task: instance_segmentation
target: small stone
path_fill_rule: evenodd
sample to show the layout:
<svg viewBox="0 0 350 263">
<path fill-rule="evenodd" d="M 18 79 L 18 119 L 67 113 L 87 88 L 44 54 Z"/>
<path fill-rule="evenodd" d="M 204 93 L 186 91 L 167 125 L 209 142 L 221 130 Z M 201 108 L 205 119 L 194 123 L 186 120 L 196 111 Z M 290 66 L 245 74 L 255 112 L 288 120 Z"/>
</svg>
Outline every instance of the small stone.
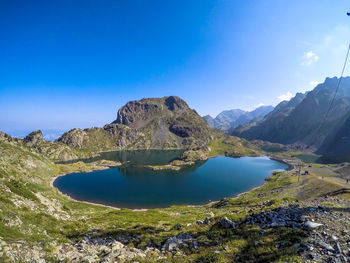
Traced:
<svg viewBox="0 0 350 263">
<path fill-rule="evenodd" d="M 226 217 L 225 217 L 221 219 L 220 222 L 221 226 L 225 228 L 231 228 L 229 227 L 235 228 L 236 226 L 236 224 L 232 221 L 230 220 Z"/>
<path fill-rule="evenodd" d="M 342 252 L 341 253 L 340 243 L 339 245 L 338 241 L 334 247 L 335 250 L 337 254 L 341 254 Z"/>
<path fill-rule="evenodd" d="M 314 253 L 309 253 L 308 256 L 309 259 L 314 259 L 315 255 L 314 257 Z"/>
<path fill-rule="evenodd" d="M 311 229 L 317 228 L 321 226 L 323 226 L 323 224 L 309 221 L 306 221 L 304 224 L 305 227 Z"/>
<path fill-rule="evenodd" d="M 338 237 L 334 235 L 331 236 L 332 240 L 337 241 L 338 239 Z"/>
<path fill-rule="evenodd" d="M 323 241 L 319 241 L 319 243 L 318 244 L 323 248 L 329 251 L 334 251 L 333 247 Z"/>
<path fill-rule="evenodd" d="M 255 240 L 254 242 L 254 246 L 258 246 L 259 242 Z"/>
<path fill-rule="evenodd" d="M 205 217 L 207 218 L 202 222 L 207 225 L 210 224 L 211 221 L 209 217 Z"/>
</svg>

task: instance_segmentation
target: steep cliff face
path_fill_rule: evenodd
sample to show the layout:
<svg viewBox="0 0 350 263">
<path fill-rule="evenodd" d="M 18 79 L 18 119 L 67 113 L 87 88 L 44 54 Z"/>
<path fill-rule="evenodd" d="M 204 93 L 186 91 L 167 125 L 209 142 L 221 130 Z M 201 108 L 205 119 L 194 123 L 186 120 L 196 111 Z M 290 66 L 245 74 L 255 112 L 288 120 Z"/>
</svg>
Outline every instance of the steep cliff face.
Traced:
<svg viewBox="0 0 350 263">
<path fill-rule="evenodd" d="M 62 135 L 57 141 L 81 150 L 99 151 L 129 149 L 194 149 L 207 146 L 214 137 L 220 135 L 217 131 L 209 127 L 205 120 L 189 107 L 185 101 L 175 96 L 143 99 L 138 101 L 131 101 L 119 109 L 116 120 L 110 124 L 105 125 L 103 128 L 79 129 L 74 129 Z"/>
</svg>

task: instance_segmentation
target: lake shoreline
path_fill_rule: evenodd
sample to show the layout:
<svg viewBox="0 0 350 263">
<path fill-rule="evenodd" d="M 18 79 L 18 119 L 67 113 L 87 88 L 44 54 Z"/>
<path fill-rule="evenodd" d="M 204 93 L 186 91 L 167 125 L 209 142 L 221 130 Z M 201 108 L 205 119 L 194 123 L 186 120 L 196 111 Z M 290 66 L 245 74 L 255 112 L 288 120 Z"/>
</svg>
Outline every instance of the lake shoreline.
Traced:
<svg viewBox="0 0 350 263">
<path fill-rule="evenodd" d="M 95 171 L 100 171 L 110 169 L 115 167 L 103 167 L 105 168 L 97 169 L 92 169 L 85 172 L 74 172 L 63 174 L 58 175 L 50 179 L 50 186 L 56 190 L 57 190 L 59 194 L 60 194 L 71 201 L 83 203 L 91 205 L 96 205 L 98 206 L 112 209 L 117 210 L 125 209 L 126 208 L 122 208 L 98 203 L 80 200 L 75 199 L 69 195 L 64 193 L 54 186 L 54 182 L 60 177 L 62 177 L 69 174 L 80 173 L 87 173 Z M 132 211 L 138 212 L 142 211 L 146 211 L 149 210 L 145 208 L 142 208 L 138 209 L 129 209 Z"/>
<path fill-rule="evenodd" d="M 112 206 L 110 205 L 93 202 L 75 199 L 69 195 L 64 193 L 54 186 L 54 182 L 60 177 L 65 176 L 69 174 L 80 173 L 88 173 L 96 171 L 100 171 L 110 169 L 116 167 L 109 167 L 105 166 L 100 169 L 93 169 L 82 172 L 74 172 L 63 174 L 58 175 L 54 177 L 50 181 L 50 186 L 58 191 L 62 195 L 67 198 L 71 201 L 75 202 L 79 202 L 92 205 L 95 205 L 116 210 L 127 209 L 137 212 L 143 211 L 147 211 L 151 209 L 165 209 L 169 208 L 174 205 L 165 207 L 153 208 L 127 208 Z M 184 204 L 178 206 L 184 205 L 183 206 L 195 207 L 204 206 L 210 205 L 219 201 L 226 198 L 237 198 L 247 193 L 255 190 L 263 186 L 267 183 L 266 179 L 270 177 L 276 171 L 272 171 L 268 177 L 266 177 L 263 183 L 250 189 L 232 196 L 228 197 L 224 197 L 218 200 L 210 201 L 206 203 L 196 205 Z M 290 171 L 294 167 L 285 160 L 279 159 L 275 157 L 271 157 L 267 155 L 261 156 L 262 157 L 268 157 L 269 159 L 277 161 L 288 165 L 288 168 L 284 171 Z M 211 157 L 207 159 L 218 157 L 216 155 Z M 240 156 L 243 157 L 245 156 Z"/>
</svg>

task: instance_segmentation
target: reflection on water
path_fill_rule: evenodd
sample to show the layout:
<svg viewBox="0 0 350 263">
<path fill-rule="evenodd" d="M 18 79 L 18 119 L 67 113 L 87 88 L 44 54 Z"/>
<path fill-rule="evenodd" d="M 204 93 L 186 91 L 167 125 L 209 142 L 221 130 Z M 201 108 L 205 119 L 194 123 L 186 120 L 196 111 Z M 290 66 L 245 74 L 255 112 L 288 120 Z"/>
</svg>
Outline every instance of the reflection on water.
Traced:
<svg viewBox="0 0 350 263">
<path fill-rule="evenodd" d="M 76 173 L 57 178 L 54 184 L 60 191 L 78 200 L 100 203 L 118 207 L 137 208 L 145 208 L 166 207 L 171 205 L 188 204 L 196 205 L 232 196 L 263 184 L 265 178 L 269 176 L 274 170 L 284 170 L 288 168 L 286 164 L 263 157 L 250 157 L 232 158 L 221 156 L 193 164 L 178 171 L 166 170 L 154 171 L 143 166 L 147 164 L 159 164 L 166 163 L 177 158 L 179 153 L 175 154 L 167 151 L 145 151 L 139 152 L 131 151 L 124 154 L 113 152 L 109 159 L 129 161 L 127 165 L 121 167 L 87 173 Z"/>
<path fill-rule="evenodd" d="M 67 164 L 76 162 L 80 160 L 88 163 L 104 159 L 105 160 L 119 161 L 124 163 L 128 162 L 130 164 L 158 165 L 166 164 L 172 161 L 180 158 L 184 150 L 126 150 L 122 151 L 101 152 L 99 156 L 91 158 L 83 159 L 73 160 L 62 162 Z"/>
</svg>

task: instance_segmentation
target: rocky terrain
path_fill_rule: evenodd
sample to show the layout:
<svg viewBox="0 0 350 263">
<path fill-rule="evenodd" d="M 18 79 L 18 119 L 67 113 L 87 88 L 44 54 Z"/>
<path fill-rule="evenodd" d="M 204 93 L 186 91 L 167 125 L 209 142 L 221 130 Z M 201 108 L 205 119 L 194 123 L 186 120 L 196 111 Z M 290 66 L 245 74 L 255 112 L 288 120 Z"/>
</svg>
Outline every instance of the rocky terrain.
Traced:
<svg viewBox="0 0 350 263">
<path fill-rule="evenodd" d="M 133 102 L 120 110 L 116 122 L 103 127 L 84 130 L 75 129 L 64 135 L 55 143 L 45 141 L 40 131 L 31 133 L 21 141 L 0 132 L 0 262 L 214 262 L 349 262 L 350 228 L 350 186 L 343 176 L 348 170 L 348 164 L 324 165 L 313 163 L 304 164 L 290 148 L 280 144 L 246 140 L 214 132 L 212 137 L 200 137 L 213 131 L 202 118 L 189 123 L 189 119 L 199 116 L 193 111 L 188 111 L 186 104 L 176 98 Z M 165 134 L 187 148 L 180 160 L 173 161 L 170 166 L 177 169 L 217 155 L 236 156 L 249 155 L 254 156 L 266 154 L 289 163 L 292 167 L 289 171 L 273 173 L 262 186 L 233 198 L 227 198 L 206 205 L 192 206 L 173 206 L 169 208 L 142 210 L 118 209 L 74 201 L 58 192 L 51 184 L 57 176 L 74 172 L 85 172 L 124 165 L 122 163 L 100 160 L 88 163 L 81 160 L 62 163 L 54 162 L 60 159 L 66 159 L 97 154 L 97 149 L 121 149 L 152 144 L 155 140 L 147 140 L 147 134 L 149 130 L 159 144 Z M 142 112 L 152 111 L 155 116 L 160 106 L 163 123 L 168 123 L 168 130 L 160 132 L 156 128 L 157 120 Z M 184 138 L 198 138 L 197 142 L 191 143 Z M 198 120 L 200 129 L 192 129 L 192 125 L 197 125 Z M 152 167 L 156 169 L 165 169 L 169 167 Z M 302 174 L 295 169 L 303 169 Z"/>
<path fill-rule="evenodd" d="M 34 148 L 44 155 L 54 160 L 65 160 L 76 159 L 80 156 L 85 156 L 64 144 L 51 142 L 44 139 L 41 131 L 36 131 L 27 135 L 23 140 L 24 143 L 30 147 Z"/>
</svg>

